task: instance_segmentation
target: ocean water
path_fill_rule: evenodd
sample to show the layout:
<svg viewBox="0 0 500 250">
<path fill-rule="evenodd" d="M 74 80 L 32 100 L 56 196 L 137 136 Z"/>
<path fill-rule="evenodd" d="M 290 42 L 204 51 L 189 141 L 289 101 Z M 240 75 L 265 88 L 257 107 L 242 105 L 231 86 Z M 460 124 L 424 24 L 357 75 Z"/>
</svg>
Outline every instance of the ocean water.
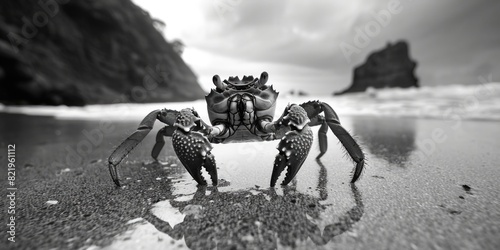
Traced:
<svg viewBox="0 0 500 250">
<path fill-rule="evenodd" d="M 488 83 L 477 85 L 452 85 L 403 89 L 384 89 L 378 90 L 370 89 L 366 92 L 350 94 L 339 96 L 295 96 L 280 94 L 275 115 L 279 116 L 288 103 L 300 103 L 310 100 L 318 100 L 329 103 L 336 111 L 340 115 L 396 116 L 441 119 L 455 119 L 500 121 L 500 83 Z M 131 120 L 140 119 L 153 110 L 163 108 L 178 109 L 194 107 L 203 119 L 208 121 L 204 99 L 191 102 L 132 104 L 89 105 L 84 107 L 50 106 L 10 106 L 0 105 L 0 112 L 15 113 L 34 115 L 52 116 L 58 119 L 80 119 L 85 120 L 90 119 Z"/>
</svg>

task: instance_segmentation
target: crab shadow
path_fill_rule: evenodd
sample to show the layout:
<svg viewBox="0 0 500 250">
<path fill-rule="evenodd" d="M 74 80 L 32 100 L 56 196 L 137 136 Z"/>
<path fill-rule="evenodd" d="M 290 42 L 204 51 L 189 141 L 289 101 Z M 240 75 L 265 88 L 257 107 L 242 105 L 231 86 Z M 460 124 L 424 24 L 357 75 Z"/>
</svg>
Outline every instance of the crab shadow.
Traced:
<svg viewBox="0 0 500 250">
<path fill-rule="evenodd" d="M 244 190 L 240 191 L 220 192 L 217 187 L 198 186 L 196 192 L 191 200 L 187 201 L 168 200 L 171 206 L 185 215 L 183 221 L 173 226 L 150 212 L 144 218 L 158 230 L 177 240 L 184 238 L 186 244 L 190 249 L 235 248 L 257 248 L 264 249 L 275 248 L 279 246 L 296 247 L 298 242 L 304 242 L 310 239 L 315 245 L 325 245 L 335 237 L 351 229 L 355 223 L 359 221 L 365 212 L 361 194 L 355 184 L 350 184 L 350 190 L 354 199 L 354 206 L 340 215 L 333 216 L 328 214 L 329 207 L 333 205 L 324 203 L 328 196 L 326 185 L 327 181 L 326 174 L 327 170 L 320 160 L 316 160 L 320 167 L 320 172 L 317 189 L 319 197 L 298 192 L 293 185 L 283 187 L 283 195 L 278 195 L 275 188 Z M 329 217 L 332 222 L 328 223 L 323 222 L 323 217 Z"/>
</svg>

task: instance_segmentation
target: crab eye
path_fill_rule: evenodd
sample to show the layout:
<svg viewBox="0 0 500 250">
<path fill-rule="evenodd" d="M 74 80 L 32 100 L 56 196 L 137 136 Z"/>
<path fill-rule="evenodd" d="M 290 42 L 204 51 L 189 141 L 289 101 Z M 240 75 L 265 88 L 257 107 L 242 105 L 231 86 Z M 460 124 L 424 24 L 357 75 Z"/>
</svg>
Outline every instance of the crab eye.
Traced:
<svg viewBox="0 0 500 250">
<path fill-rule="evenodd" d="M 193 109 L 192 112 L 194 116 L 199 117 L 198 113 L 196 113 L 198 112 Z"/>
</svg>

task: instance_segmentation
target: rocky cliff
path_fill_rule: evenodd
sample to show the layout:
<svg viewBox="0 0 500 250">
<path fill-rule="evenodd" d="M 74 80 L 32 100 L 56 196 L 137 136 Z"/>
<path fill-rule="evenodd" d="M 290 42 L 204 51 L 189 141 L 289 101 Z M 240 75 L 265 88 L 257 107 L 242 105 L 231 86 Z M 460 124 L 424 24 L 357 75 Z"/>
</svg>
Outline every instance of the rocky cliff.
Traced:
<svg viewBox="0 0 500 250">
<path fill-rule="evenodd" d="M 16 1 L 0 1 L 0 103 L 9 104 L 80 105 L 102 103 L 183 101 L 203 98 L 204 92 L 199 85 L 195 75 L 157 29 L 162 23 L 151 18 L 149 14 L 128 0 L 20 0 Z"/>
<path fill-rule="evenodd" d="M 345 90 L 335 93 L 336 95 L 353 92 L 364 92 L 368 87 L 377 88 L 385 88 L 398 87 L 402 88 L 413 87 L 418 87 L 418 81 L 414 74 L 417 63 L 411 59 L 410 60 L 409 53 L 408 44 L 402 40 L 394 44 L 388 44 L 386 48 L 369 55 L 365 63 L 355 68 L 353 78 L 353 82 L 351 86 Z"/>
</svg>

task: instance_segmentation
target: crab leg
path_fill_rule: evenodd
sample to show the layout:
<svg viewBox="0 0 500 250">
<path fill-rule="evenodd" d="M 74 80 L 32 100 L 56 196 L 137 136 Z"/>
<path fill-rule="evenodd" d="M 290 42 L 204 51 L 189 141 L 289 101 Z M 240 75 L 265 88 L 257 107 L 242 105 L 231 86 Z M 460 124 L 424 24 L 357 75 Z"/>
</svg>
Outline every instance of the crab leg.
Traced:
<svg viewBox="0 0 500 250">
<path fill-rule="evenodd" d="M 156 161 L 158 161 L 158 159 L 157 158 L 162 149 L 165 144 L 164 136 L 165 137 L 171 137 L 174 132 L 176 128 L 172 126 L 165 126 L 165 127 L 159 130 L 156 136 L 156 142 L 152 150 L 151 154 L 152 158 Z"/>
<path fill-rule="evenodd" d="M 316 159 L 320 159 L 326 152 L 328 148 L 327 137 L 328 128 L 328 124 L 323 120 L 323 121 L 321 124 L 321 126 L 318 131 L 318 137 L 320 149 L 320 153 L 316 158 Z M 322 118 L 320 115 L 318 118 Z"/>
<path fill-rule="evenodd" d="M 323 108 L 325 115 L 325 120 L 331 130 L 336 136 L 347 151 L 350 156 L 356 163 L 355 171 L 352 178 L 351 183 L 354 183 L 360 176 L 363 170 L 364 166 L 364 154 L 358 144 L 353 138 L 340 124 L 338 117 L 330 106 L 326 103 L 322 103 Z M 326 145 L 326 140 L 324 142 Z"/>
<path fill-rule="evenodd" d="M 309 120 L 307 114 L 303 108 L 297 105 L 292 105 L 286 108 L 285 115 L 282 119 L 290 126 L 291 131 L 287 132 L 280 142 L 277 148 L 279 152 L 275 159 L 270 185 L 274 187 L 279 176 L 284 169 L 287 168 L 287 173 L 283 182 L 282 185 L 286 185 L 291 181 L 292 181 L 304 162 L 310 150 L 313 139 L 313 135 L 312 131 L 308 125 Z"/>
<path fill-rule="evenodd" d="M 121 186 L 119 179 L 120 179 L 120 175 L 117 169 L 118 164 L 128 155 L 128 153 L 138 145 L 152 129 L 158 115 L 162 111 L 158 110 L 154 110 L 147 115 L 141 122 L 137 130 L 118 146 L 110 156 L 108 159 L 109 165 L 109 170 L 112 178 L 114 182 L 117 186 Z"/>
<path fill-rule="evenodd" d="M 320 148 L 320 153 L 317 157 L 317 159 L 324 155 L 328 147 L 327 142 L 326 130 L 329 127 L 339 140 L 350 156 L 356 164 L 351 183 L 354 183 L 360 176 L 364 168 L 364 154 L 358 144 L 348 132 L 341 125 L 338 116 L 328 103 L 316 101 L 313 102 L 308 102 L 301 105 L 308 113 L 308 117 L 313 117 L 314 124 L 309 124 L 312 126 L 321 124 L 318 136 Z M 322 110 L 325 116 L 318 115 Z"/>
</svg>

